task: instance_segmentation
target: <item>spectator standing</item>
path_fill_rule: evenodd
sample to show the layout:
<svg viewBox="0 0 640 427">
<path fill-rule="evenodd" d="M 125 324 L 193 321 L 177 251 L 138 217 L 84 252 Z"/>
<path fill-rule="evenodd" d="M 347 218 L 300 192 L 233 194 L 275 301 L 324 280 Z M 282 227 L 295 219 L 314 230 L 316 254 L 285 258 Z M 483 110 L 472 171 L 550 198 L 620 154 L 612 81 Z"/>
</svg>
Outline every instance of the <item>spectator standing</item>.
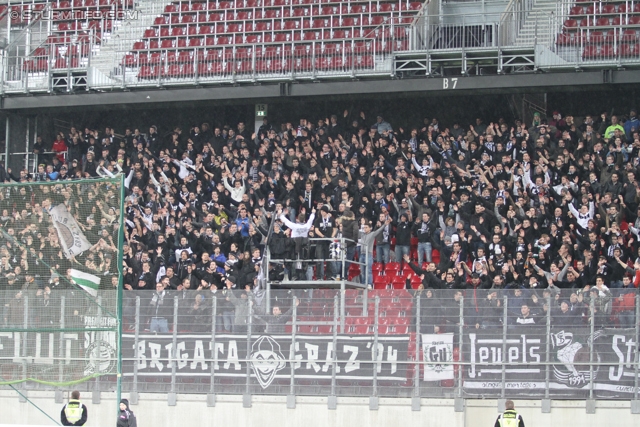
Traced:
<svg viewBox="0 0 640 427">
<path fill-rule="evenodd" d="M 525 427 L 525 425 L 522 416 L 515 411 L 515 406 L 513 401 L 507 400 L 505 403 L 505 412 L 498 417 L 494 426 L 495 427 Z"/>
<path fill-rule="evenodd" d="M 61 422 L 63 426 L 83 426 L 86 422 L 88 418 L 88 408 L 80 400 L 80 392 L 76 390 L 71 392 L 71 397 L 68 402 L 63 408 L 61 412 Z"/>
<path fill-rule="evenodd" d="M 135 414 L 130 410 L 129 403 L 128 399 L 122 399 L 120 402 L 120 412 L 117 423 L 117 427 L 137 427 L 137 420 Z"/>
</svg>

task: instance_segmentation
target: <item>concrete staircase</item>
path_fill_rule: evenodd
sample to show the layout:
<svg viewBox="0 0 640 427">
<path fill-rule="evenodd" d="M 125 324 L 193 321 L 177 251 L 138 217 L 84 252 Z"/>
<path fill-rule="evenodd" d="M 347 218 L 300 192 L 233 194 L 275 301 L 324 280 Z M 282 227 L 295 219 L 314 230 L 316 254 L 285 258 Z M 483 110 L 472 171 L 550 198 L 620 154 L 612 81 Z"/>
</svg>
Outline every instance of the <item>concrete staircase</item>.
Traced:
<svg viewBox="0 0 640 427">
<path fill-rule="evenodd" d="M 90 63 L 94 76 L 100 75 L 104 78 L 112 79 L 116 78 L 120 74 L 117 69 L 126 53 L 132 49 L 133 43 L 141 38 L 145 29 L 149 28 L 153 25 L 154 19 L 162 14 L 166 5 L 171 3 L 171 0 L 137 0 L 134 6 L 135 15 L 133 19 L 127 19 L 114 23 L 114 28 L 109 36 L 103 40 L 101 44 L 92 55 Z"/>
<path fill-rule="evenodd" d="M 534 42 L 539 45 L 550 46 L 554 40 L 554 36 L 558 29 L 553 27 L 555 20 L 549 18 L 556 14 L 557 0 L 535 0 L 533 6 L 527 15 L 525 23 L 517 35 L 515 43 L 518 46 L 533 46 Z"/>
</svg>

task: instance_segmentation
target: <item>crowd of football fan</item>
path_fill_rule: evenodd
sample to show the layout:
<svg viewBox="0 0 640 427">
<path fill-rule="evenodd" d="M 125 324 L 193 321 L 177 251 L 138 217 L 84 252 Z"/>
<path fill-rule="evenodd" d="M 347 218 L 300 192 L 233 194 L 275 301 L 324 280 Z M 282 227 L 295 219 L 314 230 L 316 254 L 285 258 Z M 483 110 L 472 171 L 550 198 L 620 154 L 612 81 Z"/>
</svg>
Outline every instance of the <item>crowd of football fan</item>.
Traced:
<svg viewBox="0 0 640 427">
<path fill-rule="evenodd" d="M 443 289 L 461 290 L 481 289 L 481 304 L 476 303 L 477 327 L 499 326 L 501 293 L 514 297 L 517 324 L 534 324 L 548 309 L 557 314 L 553 322 L 577 325 L 589 323 L 588 306 L 594 300 L 597 326 L 632 327 L 635 323 L 635 297 L 640 278 L 640 163 L 640 122 L 633 108 L 625 117 L 600 114 L 579 120 L 554 112 L 550 120 L 535 113 L 532 123 L 475 120 L 474 124 L 441 124 L 435 117 L 409 129 L 395 128 L 380 115 L 375 118 L 349 111 L 313 122 L 306 119 L 274 126 L 266 118 L 255 134 L 242 122 L 229 126 L 194 125 L 189 131 L 151 128 L 145 133 L 130 128 L 97 130 L 73 128 L 59 134 L 51 146 L 39 140 L 34 149 L 42 163 L 36 173 L 2 171 L 8 181 L 62 181 L 82 177 L 125 175 L 126 193 L 125 206 L 124 289 L 154 291 L 151 319 L 169 317 L 172 307 L 158 308 L 167 291 L 201 290 L 192 307 L 204 316 L 208 291 L 238 289 L 222 299 L 220 312 L 228 313 L 221 325 L 227 330 L 244 316 L 245 301 L 263 298 L 259 270 L 266 246 L 274 259 L 295 259 L 301 256 L 305 262 L 269 264 L 270 277 L 286 287 L 287 279 L 330 280 L 347 273 L 337 261 L 343 252 L 347 260 L 363 262 L 359 281 L 373 283 L 372 263 L 406 262 L 422 282 L 415 295 L 426 300 Z M 108 203 L 97 200 L 98 217 L 108 225 L 115 215 Z M 346 238 L 344 248 L 328 239 L 308 245 L 305 237 Z M 424 301 L 423 310 L 444 310 L 445 305 Z M 6 201 L 1 221 L 11 220 L 11 203 Z M 113 249 L 113 242 L 105 232 L 103 250 Z M 439 254 L 439 263 L 433 263 L 434 248 Z M 550 295 L 553 307 L 546 305 Z"/>
</svg>

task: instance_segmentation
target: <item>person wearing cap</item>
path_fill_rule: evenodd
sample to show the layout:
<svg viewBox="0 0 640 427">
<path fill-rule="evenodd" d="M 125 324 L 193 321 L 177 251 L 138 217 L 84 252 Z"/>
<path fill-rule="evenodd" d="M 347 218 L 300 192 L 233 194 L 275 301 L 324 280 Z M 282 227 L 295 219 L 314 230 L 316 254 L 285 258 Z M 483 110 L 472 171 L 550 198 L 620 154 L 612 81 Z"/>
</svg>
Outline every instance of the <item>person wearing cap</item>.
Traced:
<svg viewBox="0 0 640 427">
<path fill-rule="evenodd" d="M 60 419 L 63 426 L 83 426 L 86 422 L 88 418 L 88 409 L 80 400 L 80 392 L 76 390 L 71 392 L 71 397 L 68 402 L 61 411 Z"/>
</svg>

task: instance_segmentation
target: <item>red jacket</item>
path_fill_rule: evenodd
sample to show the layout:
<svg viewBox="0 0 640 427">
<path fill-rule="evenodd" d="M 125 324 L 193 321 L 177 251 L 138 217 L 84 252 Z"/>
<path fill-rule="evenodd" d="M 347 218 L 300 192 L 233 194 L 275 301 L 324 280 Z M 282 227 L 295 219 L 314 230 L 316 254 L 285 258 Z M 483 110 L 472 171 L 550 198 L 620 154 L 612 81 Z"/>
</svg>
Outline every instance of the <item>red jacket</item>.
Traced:
<svg viewBox="0 0 640 427">
<path fill-rule="evenodd" d="M 65 162 L 65 157 L 67 149 L 66 143 L 62 140 L 58 140 L 56 139 L 53 144 L 52 149 L 57 155 L 58 159 L 63 163 Z"/>
</svg>

